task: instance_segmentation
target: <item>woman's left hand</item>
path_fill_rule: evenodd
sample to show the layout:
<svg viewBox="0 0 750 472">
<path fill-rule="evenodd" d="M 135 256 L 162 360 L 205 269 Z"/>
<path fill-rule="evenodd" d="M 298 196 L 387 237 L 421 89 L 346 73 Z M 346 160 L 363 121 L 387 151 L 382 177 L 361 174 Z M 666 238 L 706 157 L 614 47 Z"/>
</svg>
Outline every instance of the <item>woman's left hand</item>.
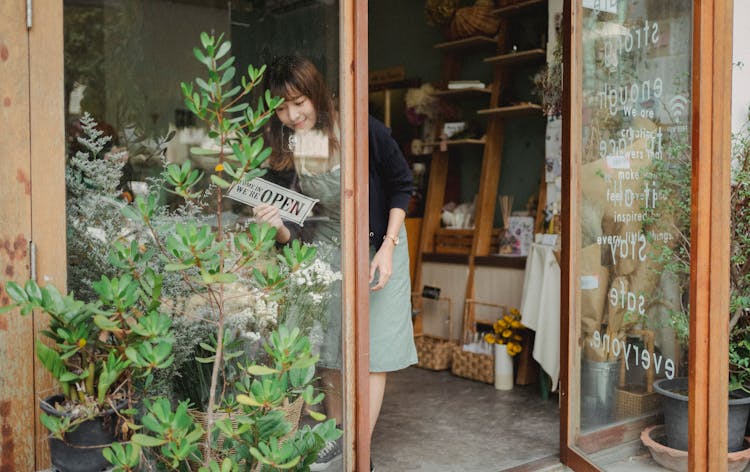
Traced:
<svg viewBox="0 0 750 472">
<path fill-rule="evenodd" d="M 370 275 L 369 282 L 371 285 L 374 281 L 376 272 L 377 271 L 379 275 L 378 280 L 376 285 L 372 286 L 371 290 L 376 291 L 380 290 L 386 286 L 392 274 L 392 262 L 394 249 L 393 245 L 386 241 L 381 246 L 373 258 L 370 265 Z"/>
</svg>

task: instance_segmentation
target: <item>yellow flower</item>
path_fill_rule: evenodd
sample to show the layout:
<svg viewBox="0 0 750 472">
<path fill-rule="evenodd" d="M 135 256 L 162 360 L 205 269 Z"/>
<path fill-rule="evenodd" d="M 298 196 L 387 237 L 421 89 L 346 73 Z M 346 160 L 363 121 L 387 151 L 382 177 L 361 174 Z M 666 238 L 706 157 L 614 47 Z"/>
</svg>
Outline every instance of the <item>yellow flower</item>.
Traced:
<svg viewBox="0 0 750 472">
<path fill-rule="evenodd" d="M 222 172 L 224 171 L 224 167 L 223 164 L 220 163 L 215 166 L 215 171 L 218 172 Z"/>
<path fill-rule="evenodd" d="M 77 344 L 79 348 L 82 348 L 86 346 L 87 342 L 85 338 L 82 338 L 78 340 Z"/>
<path fill-rule="evenodd" d="M 508 353 L 513 356 L 520 352 L 523 348 L 521 341 L 523 340 L 519 330 L 524 329 L 524 325 L 522 324 L 520 311 L 516 308 L 511 308 L 509 312 L 498 319 L 493 324 L 493 333 L 487 334 L 484 339 L 489 343 L 505 345 Z"/>
</svg>

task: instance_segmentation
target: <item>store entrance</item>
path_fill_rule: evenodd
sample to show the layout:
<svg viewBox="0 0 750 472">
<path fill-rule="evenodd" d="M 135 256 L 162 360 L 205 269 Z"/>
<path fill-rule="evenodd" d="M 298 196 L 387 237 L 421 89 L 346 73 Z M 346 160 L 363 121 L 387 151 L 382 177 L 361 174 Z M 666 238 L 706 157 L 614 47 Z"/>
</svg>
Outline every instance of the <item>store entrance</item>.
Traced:
<svg viewBox="0 0 750 472">
<path fill-rule="evenodd" d="M 558 406 L 560 273 L 558 240 L 560 203 L 561 48 L 558 35 L 563 2 L 540 0 L 463 3 L 459 5 L 371 0 L 369 6 L 370 114 L 387 124 L 412 170 L 415 189 L 409 205 L 406 222 L 411 260 L 415 342 L 420 363 L 402 371 L 389 373 L 383 407 L 373 434 L 371 453 L 377 470 L 446 470 L 498 471 L 533 464 L 534 470 L 559 462 L 559 410 Z"/>
</svg>

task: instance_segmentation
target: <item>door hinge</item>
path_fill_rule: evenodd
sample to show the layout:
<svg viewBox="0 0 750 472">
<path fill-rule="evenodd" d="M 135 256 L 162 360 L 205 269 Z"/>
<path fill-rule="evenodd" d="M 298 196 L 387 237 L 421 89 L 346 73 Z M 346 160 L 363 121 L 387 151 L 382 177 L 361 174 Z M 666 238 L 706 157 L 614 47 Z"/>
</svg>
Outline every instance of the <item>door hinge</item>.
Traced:
<svg viewBox="0 0 750 472">
<path fill-rule="evenodd" d="M 32 28 L 33 14 L 33 0 L 26 0 L 26 21 L 27 29 L 31 29 Z"/>
<path fill-rule="evenodd" d="M 33 241 L 29 241 L 30 266 L 30 279 L 36 282 L 37 277 L 36 276 L 36 246 Z"/>
</svg>

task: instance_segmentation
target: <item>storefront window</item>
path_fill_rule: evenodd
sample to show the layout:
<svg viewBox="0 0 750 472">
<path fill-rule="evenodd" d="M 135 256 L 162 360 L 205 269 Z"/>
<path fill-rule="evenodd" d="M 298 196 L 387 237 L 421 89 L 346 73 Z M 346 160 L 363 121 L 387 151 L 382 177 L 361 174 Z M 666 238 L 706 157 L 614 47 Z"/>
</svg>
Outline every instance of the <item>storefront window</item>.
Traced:
<svg viewBox="0 0 750 472">
<path fill-rule="evenodd" d="M 341 268 L 341 152 L 345 138 L 339 127 L 339 5 L 338 1 L 166 0 L 64 0 L 67 221 L 69 290 L 90 301 L 98 296 L 91 283 L 103 276 L 114 278 L 132 270 L 136 279 L 150 281 L 149 270 L 163 275 L 159 309 L 170 316 L 174 330 L 173 363 L 148 380 L 148 393 L 191 402 L 191 408 L 204 413 L 211 405 L 235 412 L 258 403 L 285 411 L 292 431 L 321 423 L 320 413 L 340 427 L 344 422 Z M 281 325 L 300 330 L 317 361 L 313 376 L 283 373 L 284 400 L 256 390 L 251 382 L 268 378 L 269 372 L 246 367 L 254 362 L 280 369 L 262 347 Z M 330 457 L 335 459 L 327 470 L 343 470 L 341 440 Z M 235 443 L 235 450 L 248 463 L 258 460 L 246 445 Z M 302 392 L 308 383 L 315 388 L 303 396 L 307 404 L 300 415 Z M 276 235 L 264 236 L 263 221 L 275 228 Z M 215 370 L 216 350 L 222 353 L 224 365 Z M 260 204 L 271 205 L 263 215 L 252 210 Z"/>
<path fill-rule="evenodd" d="M 575 444 L 586 455 L 638 439 L 642 429 L 654 422 L 661 411 L 662 397 L 656 390 L 660 382 L 679 383 L 686 393 L 689 316 L 691 150 L 690 145 L 692 2 L 684 0 L 648 0 L 644 2 L 583 0 L 583 151 L 580 170 L 580 228 L 578 313 L 580 331 L 580 412 Z M 687 422 L 683 423 L 682 440 L 660 426 L 651 436 L 675 449 L 687 449 Z M 608 434 L 614 426 L 623 426 L 616 435 Z"/>
</svg>

